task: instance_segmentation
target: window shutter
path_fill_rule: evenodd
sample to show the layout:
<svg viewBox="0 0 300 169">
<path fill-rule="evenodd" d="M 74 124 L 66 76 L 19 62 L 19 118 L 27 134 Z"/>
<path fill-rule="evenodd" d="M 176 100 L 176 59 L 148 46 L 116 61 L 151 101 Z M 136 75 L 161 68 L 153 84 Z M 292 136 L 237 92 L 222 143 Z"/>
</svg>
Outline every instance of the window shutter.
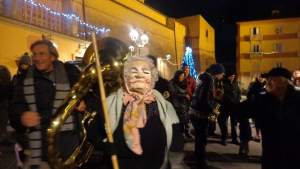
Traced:
<svg viewBox="0 0 300 169">
<path fill-rule="evenodd" d="M 253 50 L 255 46 L 251 46 L 250 44 L 250 52 L 251 52 L 255 51 Z"/>
<path fill-rule="evenodd" d="M 281 48 L 282 52 L 285 52 L 285 44 L 281 44 Z"/>
<path fill-rule="evenodd" d="M 253 28 L 250 28 L 250 35 L 254 34 L 253 33 Z"/>
<path fill-rule="evenodd" d="M 277 44 L 274 44 L 274 52 L 277 52 Z"/>
<path fill-rule="evenodd" d="M 259 49 L 258 52 L 262 52 L 262 45 L 258 45 Z"/>
<path fill-rule="evenodd" d="M 256 34 L 259 34 L 259 27 L 256 27 Z"/>
<path fill-rule="evenodd" d="M 282 62 L 281 67 L 284 68 L 285 68 L 285 64 L 286 63 Z"/>
</svg>

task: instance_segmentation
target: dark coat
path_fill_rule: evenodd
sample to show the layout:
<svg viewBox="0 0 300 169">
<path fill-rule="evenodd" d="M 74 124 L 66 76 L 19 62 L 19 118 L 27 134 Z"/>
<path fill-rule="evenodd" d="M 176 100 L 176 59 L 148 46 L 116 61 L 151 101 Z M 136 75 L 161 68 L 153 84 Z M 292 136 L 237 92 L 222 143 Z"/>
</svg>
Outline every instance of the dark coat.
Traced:
<svg viewBox="0 0 300 169">
<path fill-rule="evenodd" d="M 227 79 L 224 79 L 223 82 L 224 93 L 230 97 L 234 100 L 238 102 L 240 101 L 241 97 L 241 91 L 236 80 L 235 80 L 232 82 Z"/>
<path fill-rule="evenodd" d="M 173 80 L 175 79 L 171 79 L 169 85 L 170 95 L 171 93 L 170 101 L 174 108 L 176 112 L 178 117 L 181 124 L 187 123 L 189 118 L 188 111 L 189 109 L 188 104 L 189 106 L 189 101 L 186 97 L 187 93 L 188 95 L 187 89 L 185 84 L 185 88 L 181 86 L 177 85 L 177 83 Z"/>
<path fill-rule="evenodd" d="M 258 81 L 254 82 L 251 82 L 249 85 L 247 93 L 247 99 L 251 99 L 258 100 L 260 99 L 261 92 L 263 87 L 267 84 L 263 83 L 261 83 Z"/>
<path fill-rule="evenodd" d="M 214 80 L 213 76 L 208 73 L 204 73 L 199 75 L 199 81 L 197 84 L 195 91 L 193 95 L 193 101 L 191 105 L 191 109 L 192 107 L 193 109 L 204 113 L 204 115 L 207 115 L 213 112 L 216 102 L 213 96 L 213 92 Z"/>
<path fill-rule="evenodd" d="M 41 122 L 42 138 L 46 138 L 46 132 L 52 118 L 52 112 L 53 104 L 55 97 L 56 90 L 53 82 L 36 69 L 35 69 L 33 73 L 34 79 L 34 84 L 36 103 L 39 115 L 41 118 Z M 30 111 L 29 105 L 27 103 L 25 99 L 23 88 L 23 84 L 26 77 L 25 75 L 21 76 L 18 76 L 17 83 L 14 89 L 14 93 L 9 110 L 9 118 L 11 126 L 20 133 L 25 133 L 26 127 L 21 124 L 21 117 L 24 111 Z M 80 72 L 74 65 L 64 64 L 65 68 L 69 81 L 71 87 L 77 82 Z M 44 159 L 47 147 L 45 143 L 47 139 L 44 139 L 43 148 L 43 157 Z M 78 134 L 75 132 L 72 134 Z"/>
<path fill-rule="evenodd" d="M 293 86 L 288 86 L 288 87 L 285 99 L 283 101 L 279 101 L 275 96 L 268 93 L 262 95 L 260 101 L 247 100 L 241 103 L 237 103 L 228 97 L 223 100 L 221 104 L 230 105 L 226 107 L 231 109 L 231 111 L 235 111 L 237 115 L 243 118 L 251 118 L 256 117 L 260 118 L 260 127 L 262 135 L 262 147 L 263 151 L 262 158 L 262 164 L 268 169 L 294 169 L 299 168 L 300 164 L 300 145 L 299 147 L 300 139 L 300 115 L 299 111 L 300 99 L 300 92 L 295 90 Z"/>
<path fill-rule="evenodd" d="M 11 78 L 11 75 L 9 71 L 6 66 L 0 65 L 0 102 L 2 102 L 8 99 L 9 97 L 9 86 Z"/>
</svg>

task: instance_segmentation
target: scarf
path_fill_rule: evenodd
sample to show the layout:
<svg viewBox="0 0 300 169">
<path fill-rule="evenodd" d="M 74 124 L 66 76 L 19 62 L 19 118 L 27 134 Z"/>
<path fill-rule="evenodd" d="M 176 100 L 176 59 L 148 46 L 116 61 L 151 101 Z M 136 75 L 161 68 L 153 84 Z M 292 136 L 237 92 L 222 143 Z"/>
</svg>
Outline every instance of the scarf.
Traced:
<svg viewBox="0 0 300 169">
<path fill-rule="evenodd" d="M 129 149 L 136 154 L 141 155 L 143 152 L 141 145 L 140 140 L 139 128 L 144 128 L 146 124 L 147 120 L 146 108 L 145 103 L 148 104 L 156 100 L 156 96 L 152 93 L 152 90 L 151 90 L 144 96 L 139 93 L 135 92 L 129 92 L 125 91 L 124 94 L 123 100 L 123 104 L 127 106 L 124 113 L 124 117 L 123 126 L 125 141 Z"/>
<path fill-rule="evenodd" d="M 52 114 L 54 114 L 60 106 L 63 101 L 68 94 L 70 90 L 70 86 L 67 74 L 65 69 L 63 63 L 58 61 L 53 61 L 53 71 L 49 74 L 51 75 L 49 79 L 52 81 L 56 89 L 55 94 L 55 99 L 53 105 Z M 41 125 L 39 125 L 34 127 L 33 131 L 29 132 L 29 150 L 30 148 L 29 162 L 30 168 L 37 168 L 41 164 L 42 152 L 42 140 L 46 138 L 42 138 Z M 28 70 L 28 72 L 24 81 L 24 88 L 23 86 L 24 91 L 25 99 L 28 105 L 29 105 L 30 111 L 38 112 L 35 96 L 34 80 L 34 76 L 35 66 L 31 66 Z M 66 121 L 63 126 L 61 131 L 72 130 L 74 129 L 73 117 L 71 115 Z"/>
</svg>

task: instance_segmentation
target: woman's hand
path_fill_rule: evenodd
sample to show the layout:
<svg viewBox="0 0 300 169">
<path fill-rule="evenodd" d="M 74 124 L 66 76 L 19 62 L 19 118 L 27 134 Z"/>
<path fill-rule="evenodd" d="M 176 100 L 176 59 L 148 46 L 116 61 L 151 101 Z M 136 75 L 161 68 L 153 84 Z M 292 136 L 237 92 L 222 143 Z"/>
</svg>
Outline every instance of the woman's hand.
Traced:
<svg viewBox="0 0 300 169">
<path fill-rule="evenodd" d="M 83 101 L 82 100 L 77 108 L 76 106 L 76 110 L 80 112 L 84 111 L 86 108 L 85 102 Z"/>
<path fill-rule="evenodd" d="M 186 98 L 190 100 L 190 96 L 187 94 L 186 93 Z"/>
</svg>

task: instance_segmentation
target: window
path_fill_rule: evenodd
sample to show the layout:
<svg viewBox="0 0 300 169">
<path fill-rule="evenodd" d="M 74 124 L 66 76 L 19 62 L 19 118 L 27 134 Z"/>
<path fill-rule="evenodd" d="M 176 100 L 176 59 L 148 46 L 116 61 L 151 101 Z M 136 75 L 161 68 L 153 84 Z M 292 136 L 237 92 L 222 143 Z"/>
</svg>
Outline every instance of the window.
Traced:
<svg viewBox="0 0 300 169">
<path fill-rule="evenodd" d="M 259 33 L 259 27 L 254 27 L 250 29 L 252 30 L 251 31 L 250 34 L 253 35 L 258 35 Z"/>
<path fill-rule="evenodd" d="M 275 33 L 278 34 L 282 34 L 283 29 L 282 31 L 282 25 L 277 25 L 275 28 Z"/>
<path fill-rule="evenodd" d="M 274 44 L 274 52 L 278 52 L 276 53 L 280 52 L 284 52 L 284 48 L 285 48 L 284 44 Z"/>
<path fill-rule="evenodd" d="M 206 30 L 206 37 L 208 37 L 208 30 Z"/>
<path fill-rule="evenodd" d="M 260 63 L 253 63 L 252 66 L 252 71 L 255 72 L 260 72 Z"/>
<path fill-rule="evenodd" d="M 285 68 L 285 63 L 281 62 L 275 62 L 274 64 L 274 68 L 278 67 Z"/>
<path fill-rule="evenodd" d="M 252 45 L 250 51 L 251 52 L 261 52 L 261 45 Z"/>
</svg>

